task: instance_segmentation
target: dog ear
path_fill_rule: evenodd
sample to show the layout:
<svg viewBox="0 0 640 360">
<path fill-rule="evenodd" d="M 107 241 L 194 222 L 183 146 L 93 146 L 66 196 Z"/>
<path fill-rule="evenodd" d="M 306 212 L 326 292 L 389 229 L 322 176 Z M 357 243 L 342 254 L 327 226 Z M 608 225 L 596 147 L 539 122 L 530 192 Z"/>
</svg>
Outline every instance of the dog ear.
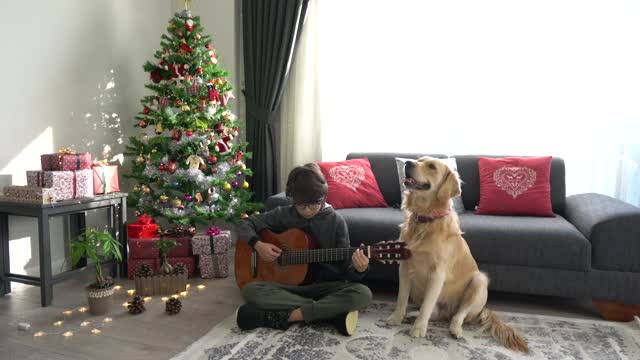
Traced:
<svg viewBox="0 0 640 360">
<path fill-rule="evenodd" d="M 455 174 L 452 170 L 447 168 L 447 174 L 441 184 L 437 192 L 436 196 L 439 201 L 446 201 L 461 194 L 461 190 L 459 181 L 456 172 Z"/>
</svg>

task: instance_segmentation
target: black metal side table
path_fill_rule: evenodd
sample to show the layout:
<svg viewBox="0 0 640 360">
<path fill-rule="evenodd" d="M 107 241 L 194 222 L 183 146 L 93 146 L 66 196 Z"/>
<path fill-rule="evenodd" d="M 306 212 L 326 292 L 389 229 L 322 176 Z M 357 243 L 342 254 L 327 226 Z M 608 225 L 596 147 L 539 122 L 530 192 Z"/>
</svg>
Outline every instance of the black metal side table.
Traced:
<svg viewBox="0 0 640 360">
<path fill-rule="evenodd" d="M 85 268 L 77 268 L 52 277 L 49 218 L 55 216 L 69 215 L 71 222 L 71 237 L 77 236 L 85 227 L 85 211 L 103 208 L 107 208 L 107 222 L 112 235 L 118 239 L 122 245 L 123 260 L 119 269 L 117 262 L 112 261 L 113 273 L 122 276 L 126 276 L 127 268 L 127 227 L 126 203 L 127 193 L 112 193 L 88 198 L 68 200 L 49 204 L 35 204 L 4 201 L 0 201 L 0 296 L 3 296 L 11 291 L 10 282 L 13 281 L 41 287 L 41 302 L 43 307 L 51 304 L 53 297 L 53 285 L 69 278 Z M 10 273 L 9 234 L 8 215 L 31 217 L 38 218 L 38 227 L 40 276 L 38 277 Z"/>
</svg>

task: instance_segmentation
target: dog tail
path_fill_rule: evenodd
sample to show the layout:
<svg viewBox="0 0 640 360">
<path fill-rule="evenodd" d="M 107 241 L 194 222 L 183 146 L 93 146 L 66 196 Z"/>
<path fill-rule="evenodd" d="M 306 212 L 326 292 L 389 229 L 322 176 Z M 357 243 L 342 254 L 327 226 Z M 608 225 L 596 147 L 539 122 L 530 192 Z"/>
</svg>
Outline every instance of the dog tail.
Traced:
<svg viewBox="0 0 640 360">
<path fill-rule="evenodd" d="M 507 325 L 493 312 L 489 309 L 485 307 L 478 315 L 479 322 L 483 326 L 483 330 L 491 334 L 494 339 L 507 348 L 516 351 L 527 353 L 529 352 L 527 341 L 512 328 Z"/>
</svg>

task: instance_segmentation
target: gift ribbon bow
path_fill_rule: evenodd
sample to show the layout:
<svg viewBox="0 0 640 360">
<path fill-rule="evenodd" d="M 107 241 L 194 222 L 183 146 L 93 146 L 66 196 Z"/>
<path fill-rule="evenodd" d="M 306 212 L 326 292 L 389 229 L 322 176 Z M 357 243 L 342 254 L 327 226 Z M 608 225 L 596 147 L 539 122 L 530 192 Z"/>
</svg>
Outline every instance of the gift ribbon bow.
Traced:
<svg viewBox="0 0 640 360">
<path fill-rule="evenodd" d="M 146 214 L 144 214 L 139 216 L 138 217 L 138 223 L 146 225 L 149 224 L 153 223 L 153 218 L 150 216 Z"/>
<path fill-rule="evenodd" d="M 220 228 L 216 226 L 212 226 L 207 229 L 206 234 L 209 236 L 215 236 L 220 234 L 221 233 L 221 229 Z"/>
<path fill-rule="evenodd" d="M 74 152 L 70 147 L 63 147 L 59 149 L 58 152 L 60 155 L 69 154 L 75 154 L 75 150 Z"/>
</svg>

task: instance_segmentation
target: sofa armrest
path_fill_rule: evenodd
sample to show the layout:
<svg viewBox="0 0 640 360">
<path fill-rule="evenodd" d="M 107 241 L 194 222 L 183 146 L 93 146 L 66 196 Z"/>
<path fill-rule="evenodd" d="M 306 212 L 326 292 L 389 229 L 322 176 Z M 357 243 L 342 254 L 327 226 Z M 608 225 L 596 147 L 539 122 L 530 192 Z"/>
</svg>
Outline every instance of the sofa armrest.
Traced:
<svg viewBox="0 0 640 360">
<path fill-rule="evenodd" d="M 291 205 L 292 203 L 286 196 L 284 192 L 280 192 L 282 193 L 279 193 L 269 197 L 265 202 L 265 211 L 268 211 L 280 206 L 284 206 Z"/>
<path fill-rule="evenodd" d="M 592 244 L 592 267 L 596 269 L 605 270 L 640 272 L 640 220 L 640 208 L 634 206 L 605 195 L 590 193 L 569 196 L 566 200 L 565 216 Z"/>
</svg>

